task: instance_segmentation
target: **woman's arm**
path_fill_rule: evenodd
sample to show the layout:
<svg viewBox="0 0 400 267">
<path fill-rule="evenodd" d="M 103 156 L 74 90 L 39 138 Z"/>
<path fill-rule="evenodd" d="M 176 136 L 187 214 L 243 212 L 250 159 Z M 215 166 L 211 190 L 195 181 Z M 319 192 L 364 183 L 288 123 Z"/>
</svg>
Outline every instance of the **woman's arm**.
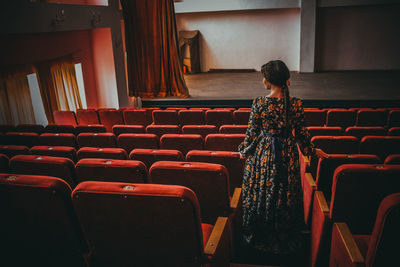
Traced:
<svg viewBox="0 0 400 267">
<path fill-rule="evenodd" d="M 238 149 L 241 155 L 245 157 L 251 155 L 254 151 L 257 144 L 257 139 L 259 135 L 261 123 L 260 122 L 261 120 L 259 112 L 259 108 L 262 103 L 262 101 L 261 97 L 259 97 L 255 99 L 254 98 L 253 102 L 247 129 L 246 134 L 246 136 L 243 142 L 239 145 Z"/>
</svg>

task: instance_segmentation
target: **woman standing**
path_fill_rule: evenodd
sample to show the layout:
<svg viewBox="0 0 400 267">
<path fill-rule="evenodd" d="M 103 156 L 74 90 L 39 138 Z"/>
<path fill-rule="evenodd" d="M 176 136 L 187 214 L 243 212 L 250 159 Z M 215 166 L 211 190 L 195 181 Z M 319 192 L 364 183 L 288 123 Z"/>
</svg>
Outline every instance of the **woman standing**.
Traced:
<svg viewBox="0 0 400 267">
<path fill-rule="evenodd" d="M 301 233 L 304 225 L 299 160 L 297 145 L 298 144 L 303 154 L 308 156 L 315 155 L 326 158 L 326 153 L 312 145 L 309 134 L 304 124 L 304 113 L 301 100 L 289 96 L 289 84 L 290 72 L 286 65 L 280 59 L 263 65 L 261 71 L 264 77 L 263 82 L 266 89 L 271 90 L 269 95 L 256 98 L 253 102 L 249 123 L 244 142 L 239 147 L 239 152 L 247 158 L 245 168 L 243 182 L 243 228 L 242 237 L 246 246 L 261 252 L 278 255 L 289 255 L 295 253 L 301 246 Z"/>
</svg>

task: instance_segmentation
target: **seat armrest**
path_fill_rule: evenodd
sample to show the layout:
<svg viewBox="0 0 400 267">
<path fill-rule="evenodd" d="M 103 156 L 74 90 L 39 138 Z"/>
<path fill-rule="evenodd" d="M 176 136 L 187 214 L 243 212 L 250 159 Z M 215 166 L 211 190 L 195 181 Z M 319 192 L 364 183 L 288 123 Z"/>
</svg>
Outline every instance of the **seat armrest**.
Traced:
<svg viewBox="0 0 400 267">
<path fill-rule="evenodd" d="M 210 264 L 210 267 L 215 266 L 226 266 L 226 267 L 230 266 L 229 260 L 230 246 L 230 234 L 228 222 L 228 217 L 218 217 L 215 225 L 207 243 L 204 249 L 204 253 Z"/>
<path fill-rule="evenodd" d="M 311 266 L 324 266 L 328 264 L 326 263 L 325 265 L 320 262 L 327 259 L 329 255 L 328 245 L 327 242 L 330 236 L 330 231 L 329 227 L 330 223 L 329 214 L 329 208 L 325 198 L 321 191 L 315 191 L 314 194 L 312 215 L 311 224 Z"/>
<path fill-rule="evenodd" d="M 240 188 L 235 188 L 234 193 L 232 197 L 230 202 L 230 206 L 231 210 L 235 211 L 238 208 L 240 199 L 241 199 L 241 195 L 242 189 Z"/>
<path fill-rule="evenodd" d="M 355 266 L 353 267 L 365 266 L 365 260 L 356 243 L 347 224 L 345 223 L 334 223 L 332 233 L 331 247 L 330 256 L 330 266 Z"/>
<path fill-rule="evenodd" d="M 304 217 L 305 223 L 308 227 L 310 224 L 310 220 L 312 208 L 314 193 L 317 189 L 316 183 L 315 182 L 311 174 L 312 173 L 305 173 L 305 177 L 303 187 L 303 197 Z"/>
</svg>

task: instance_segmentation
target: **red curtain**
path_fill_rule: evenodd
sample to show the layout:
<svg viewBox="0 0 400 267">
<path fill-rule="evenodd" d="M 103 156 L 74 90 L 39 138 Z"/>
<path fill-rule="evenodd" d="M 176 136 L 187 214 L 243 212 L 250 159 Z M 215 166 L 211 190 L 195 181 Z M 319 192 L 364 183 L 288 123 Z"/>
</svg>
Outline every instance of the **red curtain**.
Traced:
<svg viewBox="0 0 400 267">
<path fill-rule="evenodd" d="M 126 47 L 127 52 L 129 96 L 154 97 L 178 96 L 186 98 L 190 96 L 185 82 L 179 60 L 178 39 L 173 0 L 121 0 L 125 23 Z"/>
</svg>

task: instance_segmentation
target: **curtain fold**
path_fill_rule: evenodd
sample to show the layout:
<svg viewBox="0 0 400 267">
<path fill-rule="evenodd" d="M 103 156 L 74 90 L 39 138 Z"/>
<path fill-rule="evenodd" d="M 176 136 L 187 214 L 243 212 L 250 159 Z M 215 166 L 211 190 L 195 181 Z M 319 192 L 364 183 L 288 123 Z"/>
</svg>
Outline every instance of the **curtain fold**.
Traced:
<svg viewBox="0 0 400 267">
<path fill-rule="evenodd" d="M 44 109 L 49 124 L 53 124 L 55 122 L 54 120 L 53 111 L 58 110 L 58 105 L 52 78 L 50 71 L 50 67 L 49 63 L 40 63 L 36 65 L 36 71 L 39 84 L 40 91 Z"/>
<path fill-rule="evenodd" d="M 189 97 L 189 93 L 185 82 L 180 64 L 178 40 L 175 18 L 174 4 L 172 0 L 121 0 L 125 23 L 126 47 L 127 53 L 129 96 L 152 97 L 163 97 L 170 96 Z"/>
</svg>

